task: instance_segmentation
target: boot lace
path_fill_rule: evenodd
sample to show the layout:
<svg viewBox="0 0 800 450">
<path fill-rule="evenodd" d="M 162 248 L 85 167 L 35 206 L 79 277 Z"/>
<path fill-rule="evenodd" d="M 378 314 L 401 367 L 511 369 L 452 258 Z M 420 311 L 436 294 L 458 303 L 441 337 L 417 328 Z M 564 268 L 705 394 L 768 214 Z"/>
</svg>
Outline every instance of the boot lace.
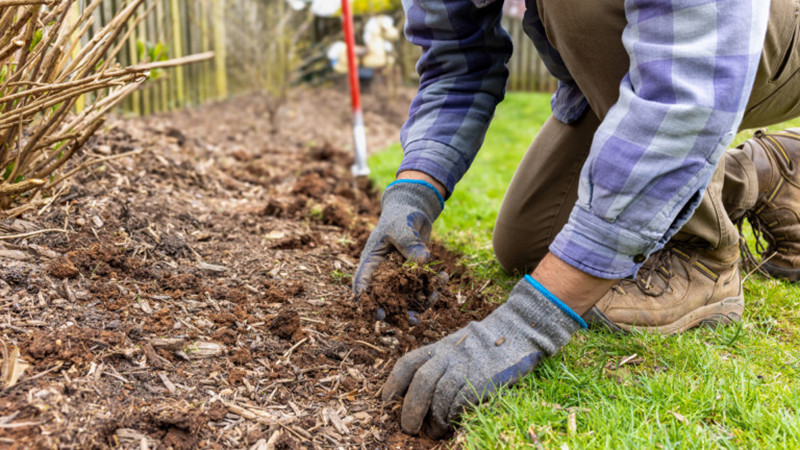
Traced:
<svg viewBox="0 0 800 450">
<path fill-rule="evenodd" d="M 640 269 L 636 276 L 631 279 L 626 279 L 612 287 L 621 294 L 626 295 L 625 287 L 630 286 L 635 286 L 645 295 L 652 297 L 659 297 L 669 290 L 670 282 L 673 276 L 672 267 L 673 253 L 670 246 L 652 254 Z"/>
<path fill-rule="evenodd" d="M 739 244 L 742 263 L 747 272 L 758 272 L 765 276 L 770 276 L 762 267 L 774 252 L 773 246 L 771 243 L 775 242 L 775 237 L 771 232 L 769 228 L 759 216 L 751 211 L 748 211 L 744 216 L 735 221 L 739 234 Z M 755 252 L 759 257 L 758 259 L 748 244 L 744 236 L 743 227 L 745 220 L 749 221 L 755 242 Z"/>
</svg>

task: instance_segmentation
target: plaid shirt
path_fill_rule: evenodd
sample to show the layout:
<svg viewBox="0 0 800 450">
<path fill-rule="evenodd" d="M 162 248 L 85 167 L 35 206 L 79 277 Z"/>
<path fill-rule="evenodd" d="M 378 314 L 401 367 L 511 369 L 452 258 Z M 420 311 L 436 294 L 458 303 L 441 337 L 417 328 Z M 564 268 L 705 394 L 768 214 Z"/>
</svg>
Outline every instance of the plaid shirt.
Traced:
<svg viewBox="0 0 800 450">
<path fill-rule="evenodd" d="M 624 0 L 628 24 L 622 38 L 631 60 L 630 70 L 621 82 L 619 99 L 601 123 L 581 175 L 578 200 L 568 222 L 549 248 L 556 256 L 587 273 L 604 278 L 615 279 L 634 275 L 648 255 L 660 249 L 688 219 L 701 200 L 721 155 L 732 141 L 741 121 L 755 78 L 768 22 L 768 0 Z M 405 32 L 408 40 L 424 49 L 416 68 L 421 76 L 420 86 L 400 135 L 405 154 L 398 171 L 420 170 L 442 183 L 450 193 L 474 160 L 497 104 L 503 99 L 508 72 L 506 66 L 512 50 L 511 40 L 501 26 L 502 0 L 402 0 L 407 16 Z M 555 118 L 567 123 L 578 119 L 588 106 L 557 52 L 547 40 L 536 9 L 526 11 L 524 27 L 551 73 L 559 79 L 559 87 L 551 102 Z"/>
</svg>

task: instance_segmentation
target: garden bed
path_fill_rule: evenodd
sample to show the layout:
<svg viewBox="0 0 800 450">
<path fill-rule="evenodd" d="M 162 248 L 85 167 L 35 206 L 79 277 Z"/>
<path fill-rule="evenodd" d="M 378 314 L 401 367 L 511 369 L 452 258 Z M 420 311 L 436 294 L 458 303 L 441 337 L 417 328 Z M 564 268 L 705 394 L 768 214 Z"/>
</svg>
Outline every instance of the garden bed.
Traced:
<svg viewBox="0 0 800 450">
<path fill-rule="evenodd" d="M 3 234 L 24 234 L 43 229 L 59 230 L 0 242 L 0 335 L 5 344 L 18 347 L 29 368 L 15 385 L 0 393 L 0 444 L 18 448 L 39 447 L 217 448 L 261 446 L 279 448 L 355 447 L 368 448 L 430 448 L 440 443 L 404 435 L 399 430 L 399 403 L 382 405 L 378 392 L 397 358 L 410 349 L 433 342 L 493 309 L 453 255 L 437 244 L 434 250 L 437 262 L 429 267 L 412 267 L 393 257 L 380 268 L 374 286 L 359 302 L 349 288 L 362 246 L 379 214 L 378 193 L 365 180 L 356 183 L 350 174 L 350 127 L 346 93 L 327 89 L 296 92 L 277 120 L 267 121 L 264 97 L 252 96 L 167 115 L 112 121 L 88 147 L 90 153 L 113 156 L 141 148 L 141 152 L 82 171 L 43 208 L 0 221 Z M 398 99 L 366 97 L 369 145 L 377 149 L 396 139 L 412 93 L 403 91 Z M 409 305 L 420 311 L 410 322 L 404 312 Z M 379 307 L 389 314 L 384 322 L 374 320 Z"/>
</svg>

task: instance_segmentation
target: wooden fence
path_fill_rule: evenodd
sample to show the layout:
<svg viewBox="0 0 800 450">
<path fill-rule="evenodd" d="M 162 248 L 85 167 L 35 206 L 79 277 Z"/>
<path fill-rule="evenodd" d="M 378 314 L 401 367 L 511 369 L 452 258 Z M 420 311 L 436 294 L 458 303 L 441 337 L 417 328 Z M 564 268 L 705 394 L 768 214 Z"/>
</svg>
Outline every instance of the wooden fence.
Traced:
<svg viewBox="0 0 800 450">
<path fill-rule="evenodd" d="M 311 54 L 324 53 L 321 47 L 338 38 L 341 29 L 335 21 L 314 19 L 308 11 L 294 11 L 282 0 L 148 0 L 145 6 L 149 11 L 142 20 L 133 23 L 119 58 L 123 65 L 140 63 L 153 58 L 176 58 L 209 51 L 216 52 L 213 59 L 156 73 L 144 88 L 131 95 L 122 105 L 122 109 L 137 114 L 149 114 L 224 98 L 230 95 L 262 89 L 281 97 L 292 78 L 291 70 Z M 522 29 L 521 18 L 505 17 L 504 25 L 514 41 L 515 51 L 509 63 L 510 74 L 509 91 L 553 91 L 557 83 L 548 73 Z M 402 42 L 397 45 L 401 75 L 413 83 L 414 63 L 420 51 L 409 44 Z M 94 13 L 93 29 L 98 29 L 126 4 L 126 0 L 102 0 L 102 4 Z M 321 27 L 328 35 L 320 35 L 320 23 L 328 25 Z"/>
<path fill-rule="evenodd" d="M 213 99 L 228 96 L 225 63 L 225 46 L 218 43 L 224 42 L 225 25 L 223 0 L 151 0 L 146 3 L 147 14 L 142 16 L 142 20 L 131 23 L 124 47 L 119 56 L 121 65 L 131 65 L 157 59 L 179 58 L 187 55 L 215 51 L 215 59 L 151 73 L 151 79 L 142 90 L 136 91 L 121 105 L 122 109 L 137 114 L 147 114 L 166 111 L 190 104 L 196 104 Z M 103 0 L 102 4 L 94 13 L 94 28 L 102 27 L 126 2 L 122 0 Z"/>
<path fill-rule="evenodd" d="M 509 63 L 510 72 L 508 89 L 512 91 L 526 91 L 553 92 L 557 86 L 557 80 L 550 75 L 532 43 L 525 33 L 522 27 L 522 20 L 518 18 L 506 17 L 503 21 L 503 25 L 510 35 L 514 44 L 514 52 Z"/>
</svg>

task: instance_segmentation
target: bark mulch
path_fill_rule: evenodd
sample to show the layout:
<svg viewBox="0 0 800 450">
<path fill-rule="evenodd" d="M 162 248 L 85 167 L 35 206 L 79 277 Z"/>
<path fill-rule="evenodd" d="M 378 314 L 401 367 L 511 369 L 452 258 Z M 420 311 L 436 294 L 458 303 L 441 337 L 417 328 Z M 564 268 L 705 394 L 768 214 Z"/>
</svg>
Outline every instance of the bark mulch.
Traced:
<svg viewBox="0 0 800 450">
<path fill-rule="evenodd" d="M 115 155 L 141 148 L 142 152 L 82 171 L 46 206 L 0 222 L 2 234 L 18 234 L 48 228 L 60 230 L 0 242 L 0 347 L 19 348 L 21 360 L 30 365 L 16 385 L 0 390 L 0 445 L 12 448 L 230 448 L 428 448 L 445 444 L 402 434 L 399 429 L 399 403 L 384 405 L 378 399 L 380 387 L 397 358 L 409 350 L 436 340 L 493 309 L 452 254 L 436 245 L 436 265 L 412 268 L 395 256 L 379 268 L 373 288 L 359 300 L 349 288 L 361 249 L 380 212 L 375 190 L 366 183 L 356 184 L 350 174 L 350 130 L 346 91 L 320 89 L 296 92 L 277 120 L 268 120 L 263 96 L 250 96 L 187 111 L 140 119 L 116 119 L 88 145 L 91 154 Z M 369 107 L 378 97 L 366 96 L 370 146 L 376 149 L 396 139 L 411 93 L 403 92 L 398 100 Z M 387 314 L 385 322 L 374 320 L 379 307 Z M 419 313 L 410 319 L 407 308 Z"/>
</svg>

